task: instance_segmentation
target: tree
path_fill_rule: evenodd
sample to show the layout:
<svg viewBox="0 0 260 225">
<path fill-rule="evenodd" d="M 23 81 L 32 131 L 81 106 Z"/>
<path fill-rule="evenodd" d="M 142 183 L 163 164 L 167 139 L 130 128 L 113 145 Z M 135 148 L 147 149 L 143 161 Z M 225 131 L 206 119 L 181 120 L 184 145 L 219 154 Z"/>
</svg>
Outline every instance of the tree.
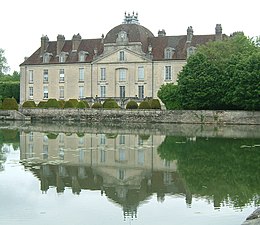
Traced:
<svg viewBox="0 0 260 225">
<path fill-rule="evenodd" d="M 231 109 L 254 110 L 259 110 L 260 104 L 260 92 L 259 88 L 260 78 L 260 52 L 259 37 L 254 40 L 246 37 L 240 32 L 234 34 L 229 38 L 223 41 L 209 42 L 205 45 L 198 47 L 197 51 L 194 55 L 190 56 L 185 66 L 178 76 L 178 86 L 163 85 L 158 92 L 158 96 L 166 106 L 168 108 L 177 103 L 180 109 Z"/>
<path fill-rule="evenodd" d="M 0 48 L 0 75 L 1 75 L 8 71 L 9 68 L 7 64 L 7 60 L 4 55 L 4 50 Z"/>
</svg>

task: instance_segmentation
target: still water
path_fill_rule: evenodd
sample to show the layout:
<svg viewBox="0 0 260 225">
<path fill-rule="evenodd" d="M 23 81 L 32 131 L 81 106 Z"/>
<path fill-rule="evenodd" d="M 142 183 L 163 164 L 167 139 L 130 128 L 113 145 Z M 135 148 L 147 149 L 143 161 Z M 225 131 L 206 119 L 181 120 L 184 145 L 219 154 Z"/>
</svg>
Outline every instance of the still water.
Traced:
<svg viewBox="0 0 260 225">
<path fill-rule="evenodd" d="M 11 225 L 79 225 L 87 224 L 94 225 L 149 225 L 186 225 L 190 224 L 201 225 L 241 225 L 245 220 L 247 216 L 260 206 L 260 140 L 259 127 L 245 126 L 227 127 L 218 127 L 195 125 L 159 125 L 134 127 L 86 126 L 71 124 L 28 124 L 24 125 L 10 124 L 0 124 L 0 224 Z"/>
</svg>

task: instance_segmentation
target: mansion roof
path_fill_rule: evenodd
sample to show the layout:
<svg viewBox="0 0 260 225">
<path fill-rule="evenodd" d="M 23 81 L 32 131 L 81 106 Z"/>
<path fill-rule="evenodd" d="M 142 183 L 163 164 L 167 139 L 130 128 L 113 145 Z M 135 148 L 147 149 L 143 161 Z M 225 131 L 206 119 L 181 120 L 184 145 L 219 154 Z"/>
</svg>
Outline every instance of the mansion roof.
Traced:
<svg viewBox="0 0 260 225">
<path fill-rule="evenodd" d="M 60 55 L 64 53 L 65 57 L 64 63 L 89 63 L 101 56 L 102 57 L 107 46 L 118 46 L 127 48 L 130 45 L 138 44 L 141 48 L 142 54 L 147 56 L 150 55 L 150 59 L 155 61 L 166 60 L 165 55 L 165 50 L 168 48 L 172 49 L 173 53 L 171 58 L 167 58 L 167 60 L 171 59 L 176 60 L 185 60 L 187 57 L 187 49 L 192 46 L 195 47 L 210 41 L 213 41 L 217 39 L 217 34 L 205 35 L 193 35 L 193 31 L 192 27 L 189 27 L 186 35 L 174 36 L 167 36 L 164 30 L 158 32 L 158 37 L 154 36 L 152 32 L 148 29 L 139 24 L 137 16 L 136 15 L 134 24 L 129 18 L 125 19 L 125 22 L 111 29 L 106 36 L 102 35 L 102 38 L 92 39 L 82 39 L 79 34 L 73 36 L 72 40 L 65 40 L 64 36 L 58 34 L 57 41 L 50 41 L 46 35 L 41 38 L 41 46 L 29 57 L 20 65 L 39 65 L 49 63 L 53 64 L 60 63 Z M 119 43 L 119 34 L 122 32 L 126 34 L 126 42 Z M 49 59 L 47 62 L 43 60 L 43 55 L 48 53 Z M 83 59 L 78 56 L 82 53 L 86 55 Z M 221 28 L 221 39 L 222 37 L 222 29 L 220 24 L 216 25 Z M 217 33 L 217 26 L 216 31 Z"/>
</svg>

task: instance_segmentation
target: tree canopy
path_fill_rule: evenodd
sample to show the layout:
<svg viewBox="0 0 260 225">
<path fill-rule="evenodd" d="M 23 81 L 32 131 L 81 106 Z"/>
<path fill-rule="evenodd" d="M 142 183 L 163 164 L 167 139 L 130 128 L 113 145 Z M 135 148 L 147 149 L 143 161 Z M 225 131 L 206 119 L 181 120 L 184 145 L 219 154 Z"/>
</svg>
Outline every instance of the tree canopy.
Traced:
<svg viewBox="0 0 260 225">
<path fill-rule="evenodd" d="M 4 74 L 9 68 L 7 64 L 7 60 L 4 55 L 4 51 L 1 47 L 0 50 L 0 75 Z"/>
<path fill-rule="evenodd" d="M 167 109 L 227 109 L 254 110 L 260 110 L 260 54 L 259 39 L 254 40 L 246 37 L 241 33 L 237 33 L 222 41 L 209 42 L 205 45 L 199 46 L 196 53 L 190 57 L 178 76 L 178 85 L 169 84 L 161 86 L 158 96 L 165 105 Z"/>
</svg>

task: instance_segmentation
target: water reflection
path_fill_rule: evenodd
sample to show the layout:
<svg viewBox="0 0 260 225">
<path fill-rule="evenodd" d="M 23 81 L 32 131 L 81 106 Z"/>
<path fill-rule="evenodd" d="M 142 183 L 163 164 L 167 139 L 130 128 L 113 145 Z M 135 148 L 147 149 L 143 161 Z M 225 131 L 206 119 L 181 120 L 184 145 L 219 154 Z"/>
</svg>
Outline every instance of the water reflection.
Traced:
<svg viewBox="0 0 260 225">
<path fill-rule="evenodd" d="M 260 163 L 260 139 L 254 131 L 252 136 L 249 132 L 244 132 L 245 128 L 240 128 L 240 134 L 245 134 L 241 139 L 234 129 L 229 130 L 227 137 L 223 131 L 227 128 L 220 128 L 217 136 L 215 128 L 211 130 L 194 128 L 195 133 L 185 128 L 188 132 L 167 133 L 156 130 L 124 129 L 103 128 L 59 127 L 32 126 L 15 130 L 1 130 L 0 141 L 1 146 L 0 159 L 3 166 L 5 155 L 3 146 L 10 144 L 16 148 L 20 147 L 20 161 L 26 170 L 30 171 L 39 179 L 41 192 L 48 194 L 49 190 L 55 188 L 57 193 L 71 192 L 77 195 L 81 194 L 83 190 L 94 190 L 105 196 L 111 201 L 122 208 L 125 218 L 136 218 L 139 206 L 149 201 L 153 196 L 157 196 L 157 201 L 162 202 L 169 196 L 183 196 L 189 209 L 199 199 L 205 200 L 217 210 L 223 207 L 240 208 L 251 206 L 256 207 L 260 205 Z"/>
</svg>

